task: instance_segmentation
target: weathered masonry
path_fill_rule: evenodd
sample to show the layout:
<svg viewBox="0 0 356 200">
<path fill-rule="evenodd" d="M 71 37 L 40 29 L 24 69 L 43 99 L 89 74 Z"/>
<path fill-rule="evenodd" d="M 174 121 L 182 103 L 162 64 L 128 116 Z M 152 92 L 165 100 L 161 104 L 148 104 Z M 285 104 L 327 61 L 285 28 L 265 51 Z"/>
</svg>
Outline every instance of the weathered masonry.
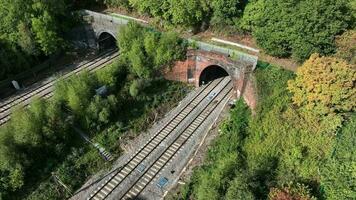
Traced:
<svg viewBox="0 0 356 200">
<path fill-rule="evenodd" d="M 169 70 L 165 72 L 165 76 L 167 79 L 180 81 L 199 86 L 220 77 L 230 75 L 234 85 L 235 97 L 238 98 L 243 97 L 248 105 L 252 108 L 255 108 L 257 101 L 257 97 L 255 83 L 255 79 L 252 72 L 253 72 L 257 64 L 257 56 L 251 55 L 234 50 L 206 43 L 190 40 L 189 42 L 194 43 L 197 49 L 190 49 L 187 54 L 187 60 L 176 62 L 174 66 Z M 129 21 L 129 19 L 120 18 L 91 11 L 85 10 L 82 13 L 89 23 L 94 34 L 95 38 L 95 43 L 97 47 L 104 47 L 113 41 L 109 38 L 115 39 L 120 29 L 126 25 Z"/>
<path fill-rule="evenodd" d="M 236 51 L 201 42 L 195 42 L 199 49 L 192 49 L 188 51 L 186 60 L 177 62 L 175 64 L 165 75 L 167 79 L 186 82 L 194 85 L 199 86 L 212 80 L 224 76 L 229 75 L 234 83 L 235 97 L 238 98 L 243 97 L 248 105 L 252 108 L 255 108 L 257 101 L 257 97 L 255 83 L 255 79 L 252 73 L 257 65 L 257 57 Z"/>
<path fill-rule="evenodd" d="M 116 44 L 116 39 L 117 35 L 122 27 L 126 26 L 129 20 L 122 18 L 95 12 L 87 10 L 83 10 L 79 13 L 83 16 L 83 19 L 90 25 L 86 29 L 89 46 L 93 48 L 105 48 Z"/>
</svg>

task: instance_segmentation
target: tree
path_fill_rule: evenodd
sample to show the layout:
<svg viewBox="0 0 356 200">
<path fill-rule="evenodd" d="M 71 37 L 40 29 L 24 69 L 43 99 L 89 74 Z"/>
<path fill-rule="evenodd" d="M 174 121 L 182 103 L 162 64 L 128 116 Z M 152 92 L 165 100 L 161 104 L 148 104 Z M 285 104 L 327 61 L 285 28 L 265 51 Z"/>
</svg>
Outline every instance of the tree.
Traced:
<svg viewBox="0 0 356 200">
<path fill-rule="evenodd" d="M 119 39 L 118 41 L 122 57 L 130 67 L 131 73 L 142 79 L 149 79 L 164 67 L 168 67 L 173 61 L 185 58 L 187 44 L 174 33 L 159 33 L 143 27 L 138 24 L 130 22 L 127 26 L 120 31 Z"/>
<path fill-rule="evenodd" d="M 0 156 L 1 154 L 0 161 L 0 200 L 4 196 L 10 191 L 14 191 L 20 188 L 24 183 L 24 170 L 21 161 L 26 163 L 26 159 L 23 158 L 21 153 L 17 147 L 15 140 L 11 134 L 12 130 L 8 127 L 2 127 L 2 130 L 0 130 Z"/>
<path fill-rule="evenodd" d="M 212 0 L 211 2 L 212 16 L 211 20 L 211 24 L 218 26 L 222 28 L 226 25 L 234 25 L 237 21 L 242 15 L 245 4 L 244 0 Z"/>
<path fill-rule="evenodd" d="M 112 7 L 121 7 L 130 8 L 129 0 L 104 0 L 104 4 L 109 6 Z"/>
<path fill-rule="evenodd" d="M 292 56 L 298 60 L 306 60 L 312 53 L 329 54 L 333 53 L 335 50 L 334 38 L 351 26 L 352 21 L 350 11 L 348 4 L 348 0 L 335 0 L 337 1 L 325 0 L 316 1 L 310 0 L 285 0 L 281 1 L 265 0 L 256 0 L 248 4 L 244 14 L 244 18 L 242 24 L 243 27 L 251 30 L 259 45 L 269 54 L 274 56 L 285 57 Z"/>
<path fill-rule="evenodd" d="M 32 21 L 32 28 L 35 33 L 36 39 L 39 44 L 40 45 L 42 50 L 46 55 L 50 55 L 56 52 L 63 47 L 63 39 L 59 37 L 55 29 L 55 25 L 54 21 L 50 15 L 49 16 L 48 12 L 44 12 L 44 15 L 40 18 L 33 18 Z"/>
<path fill-rule="evenodd" d="M 163 14 L 163 18 L 168 21 L 174 24 L 178 25 L 182 25 L 186 27 L 196 27 L 200 25 L 203 21 L 207 15 L 206 11 L 207 12 L 209 8 L 208 6 L 208 2 L 204 0 L 172 0 L 167 2 L 167 11 Z"/>
<path fill-rule="evenodd" d="M 138 10 L 141 13 L 145 13 L 150 15 L 154 17 L 162 17 L 165 11 L 165 6 L 167 3 L 167 1 L 146 0 L 145 0 L 129 0 L 131 6 Z"/>
<path fill-rule="evenodd" d="M 186 54 L 186 44 L 176 33 L 172 32 L 167 32 L 169 33 L 164 33 L 162 34 L 158 44 L 156 42 L 156 57 L 154 58 L 155 68 L 159 69 L 164 66 L 166 67 L 170 65 L 173 61 L 179 60 L 183 60 L 185 58 Z"/>
<path fill-rule="evenodd" d="M 322 57 L 317 54 L 313 54 L 298 70 L 296 79 L 289 82 L 288 87 L 289 91 L 293 93 L 293 100 L 294 104 L 301 108 L 302 112 L 318 116 L 338 115 L 347 112 L 355 111 L 356 107 L 356 89 L 354 85 L 356 80 L 356 71 L 354 66 L 341 59 L 329 57 Z"/>
<path fill-rule="evenodd" d="M 131 49 L 128 53 L 127 56 L 129 60 L 131 65 L 131 69 L 134 74 L 140 78 L 148 78 L 152 75 L 153 67 L 151 63 L 150 64 L 149 59 L 147 56 L 143 45 L 141 41 L 139 40 L 135 40 L 132 44 Z"/>
<path fill-rule="evenodd" d="M 24 23 L 25 22 L 21 22 L 18 24 L 19 38 L 19 45 L 22 49 L 23 51 L 29 55 L 31 55 L 38 56 L 40 52 L 39 51 L 35 42 L 34 36 L 29 27 L 30 26 Z"/>
</svg>

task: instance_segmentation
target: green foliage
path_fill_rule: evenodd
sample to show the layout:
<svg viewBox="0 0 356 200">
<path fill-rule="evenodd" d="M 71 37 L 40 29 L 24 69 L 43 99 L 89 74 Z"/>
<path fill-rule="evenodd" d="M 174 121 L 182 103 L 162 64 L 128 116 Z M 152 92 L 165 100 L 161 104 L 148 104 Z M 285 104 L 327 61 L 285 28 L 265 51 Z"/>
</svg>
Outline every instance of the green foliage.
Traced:
<svg viewBox="0 0 356 200">
<path fill-rule="evenodd" d="M 102 97 L 96 95 L 89 105 L 85 110 L 85 118 L 86 124 L 85 126 L 89 129 L 100 130 L 102 126 L 107 125 L 110 121 L 111 117 L 117 112 L 118 101 L 114 95 L 111 95 L 106 98 L 102 98 Z"/>
<path fill-rule="evenodd" d="M 271 200 L 279 200 L 292 199 L 311 200 L 316 200 L 316 198 L 311 196 L 310 193 L 310 189 L 304 185 L 302 184 L 290 184 L 281 189 L 277 188 L 272 188 L 269 194 L 268 199 Z"/>
<path fill-rule="evenodd" d="M 130 8 L 129 0 L 104 0 L 104 4 L 109 6 L 110 7 L 121 7 L 121 6 L 126 8 Z"/>
<path fill-rule="evenodd" d="M 111 90 L 115 90 L 119 88 L 119 87 L 123 85 L 123 81 L 121 80 L 125 80 L 127 75 L 127 67 L 124 62 L 120 59 L 118 59 L 118 60 L 111 64 L 111 65 L 104 68 L 96 72 L 96 77 L 100 86 L 106 86 Z"/>
<path fill-rule="evenodd" d="M 329 57 L 321 57 L 317 55 L 312 55 L 309 60 L 304 63 L 298 70 L 296 79 L 289 82 L 288 88 L 293 94 L 293 103 L 298 106 L 301 114 L 309 121 L 326 128 L 320 128 L 325 132 L 329 129 L 334 132 L 337 127 L 341 126 L 342 120 L 342 115 L 345 113 L 355 111 L 356 107 L 356 103 L 354 100 L 356 97 L 356 90 L 354 87 L 354 83 L 356 79 L 356 72 L 353 65 L 348 64 L 341 59 Z"/>
<path fill-rule="evenodd" d="M 11 76 L 11 74 L 16 74 L 34 66 L 39 62 L 42 62 L 45 57 L 61 51 L 65 44 L 63 37 L 64 33 L 68 28 L 68 21 L 72 18 L 68 14 L 70 7 L 65 0 L 61 0 L 57 1 L 53 0 L 48 1 L 32 0 L 27 0 L 23 1 L 17 0 L 13 1 L 7 0 L 0 0 L 0 80 Z"/>
<path fill-rule="evenodd" d="M 0 132 L 0 152 L 1 156 L 0 163 L 0 190 L 5 192 L 0 192 L 0 198 L 6 194 L 5 191 L 10 191 L 14 191 L 21 187 L 24 183 L 24 175 L 23 166 L 20 164 L 22 156 L 20 153 L 13 137 L 10 133 L 9 127 L 4 127 Z"/>
<path fill-rule="evenodd" d="M 129 0 L 129 7 L 125 0 L 109 0 L 106 5 L 115 6 L 121 6 L 138 11 L 143 14 L 147 14 L 157 19 L 161 25 L 169 27 L 175 27 L 178 25 L 191 28 L 194 33 L 206 29 L 210 24 L 216 30 L 225 33 L 230 30 L 236 30 L 240 32 L 244 31 L 251 32 L 259 45 L 262 48 L 270 55 L 281 57 L 292 57 L 299 61 L 306 60 L 312 53 L 319 53 L 323 55 L 328 55 L 336 52 L 335 43 L 335 37 L 341 34 L 348 29 L 354 28 L 355 8 L 355 3 L 350 0 L 335 0 L 337 1 L 325 0 L 318 1 L 310 0 L 284 0 L 280 1 L 268 0 L 255 0 L 251 1 L 243 0 L 165 0 L 161 1 L 149 0 Z"/>
<path fill-rule="evenodd" d="M 189 27 L 195 27 L 199 25 L 203 22 L 205 15 L 206 17 L 206 12 L 209 8 L 207 2 L 204 0 L 193 0 L 195 1 L 187 0 L 172 0 L 167 2 L 167 8 L 168 6 L 167 12 L 164 13 L 164 17 L 167 21 L 168 20 L 174 24 L 178 24 Z"/>
<path fill-rule="evenodd" d="M 356 63 L 356 46 L 353 44 L 356 44 L 356 30 L 351 30 L 347 31 L 340 36 L 338 36 L 336 40 L 337 52 L 335 56 L 343 59 L 347 61 L 351 64 L 355 65 Z M 356 2 L 355 5 L 356 7 Z"/>
<path fill-rule="evenodd" d="M 133 80 L 133 81 L 130 86 L 129 92 L 132 97 L 137 97 L 140 92 L 142 91 L 145 86 L 145 81 L 141 79 L 137 79 L 139 80 Z"/>
<path fill-rule="evenodd" d="M 183 40 L 179 38 L 178 34 L 173 32 L 163 33 L 158 44 L 156 47 L 156 50 L 154 60 L 155 65 L 158 67 L 172 64 L 172 62 L 178 60 L 182 60 L 185 58 L 186 50 L 186 45 L 187 44 L 183 43 Z"/>
<path fill-rule="evenodd" d="M 65 122 L 65 117 L 61 111 L 59 105 L 54 103 L 50 103 L 43 100 L 34 100 L 28 108 L 18 108 L 12 116 L 12 120 L 0 129 L 0 152 L 1 156 L 0 163 L 0 188 L 2 188 L 0 195 L 7 196 L 12 192 L 16 192 L 24 185 L 27 178 L 32 176 L 37 172 L 33 169 L 40 170 L 47 166 L 38 167 L 39 163 L 45 162 L 49 162 L 59 156 L 63 153 L 63 149 L 67 144 L 70 139 L 68 128 L 69 124 Z"/>
<path fill-rule="evenodd" d="M 118 45 L 122 52 L 122 56 L 130 66 L 131 73 L 141 79 L 147 79 L 152 78 L 156 74 L 164 67 L 166 67 L 173 63 L 173 61 L 185 58 L 187 44 L 174 33 L 158 33 L 143 27 L 135 23 L 130 22 L 125 28 L 121 29 L 118 39 Z"/>
<path fill-rule="evenodd" d="M 244 17 L 243 27 L 251 30 L 259 45 L 268 53 L 274 56 L 286 57 L 291 55 L 300 60 L 305 60 L 313 53 L 330 54 L 335 51 L 334 39 L 336 35 L 340 34 L 351 25 L 351 17 L 349 8 L 347 4 L 349 0 L 339 0 L 335 1 L 325 0 L 318 1 L 308 0 L 299 1 L 291 0 L 278 1 L 268 0 L 256 0 L 247 5 Z"/>
<path fill-rule="evenodd" d="M 277 67 L 272 66 L 266 63 L 259 63 L 255 73 L 258 84 L 259 104 L 255 116 L 251 117 L 237 103 L 237 108 L 232 110 L 230 119 L 220 126 L 221 132 L 220 136 L 209 149 L 206 163 L 194 172 L 192 179 L 184 191 L 191 191 L 185 199 L 193 198 L 200 199 L 314 199 L 353 199 L 356 195 L 354 191 L 355 156 L 354 151 L 355 147 L 355 114 L 344 113 L 345 121 L 339 130 L 330 131 L 329 124 L 313 125 L 314 122 L 304 118 L 292 102 L 292 96 L 287 90 L 288 80 L 294 78 L 294 74 Z M 336 71 L 327 69 L 334 63 L 328 62 L 328 67 L 322 68 L 327 71 Z M 318 75 L 323 73 L 306 73 Z"/>
<path fill-rule="evenodd" d="M 194 176 L 197 177 L 192 186 L 193 190 L 193 195 L 198 199 L 220 199 L 224 197 L 227 190 L 229 189 L 229 198 L 233 199 L 237 197 L 241 194 L 249 194 L 249 190 L 243 185 L 243 191 L 237 191 L 239 186 L 236 185 L 239 183 L 233 183 L 235 188 L 230 190 L 231 181 L 242 165 L 239 161 L 242 155 L 240 151 L 237 151 L 243 142 L 243 141 L 246 136 L 246 129 L 250 112 L 243 101 L 239 101 L 236 106 L 231 112 L 231 115 L 229 120 L 225 122 L 221 128 L 221 134 L 211 149 L 210 147 L 208 159 L 210 164 L 205 165 L 202 168 L 195 172 Z"/>
<path fill-rule="evenodd" d="M 150 62 L 148 57 L 145 54 L 144 46 L 140 40 L 134 40 L 132 44 L 131 48 L 127 55 L 128 58 L 132 68 L 131 68 L 133 73 L 135 74 L 140 78 L 150 78 L 153 72 L 153 67 Z"/>
<path fill-rule="evenodd" d="M 255 199 L 253 194 L 249 189 L 248 184 L 248 180 L 246 180 L 246 176 L 245 176 L 240 172 L 241 173 L 237 173 L 236 176 L 231 182 L 225 196 L 226 200 L 233 200 L 242 199 L 249 200 L 253 200 Z"/>
<path fill-rule="evenodd" d="M 355 176 L 356 156 L 355 151 L 356 137 L 355 133 L 356 127 L 356 115 L 352 114 L 350 118 L 338 133 L 336 142 L 334 146 L 334 150 L 332 155 L 324 164 L 321 168 L 321 189 L 325 192 L 324 196 L 328 199 L 356 199 L 355 184 Z"/>
<path fill-rule="evenodd" d="M 242 16 L 245 5 L 245 0 L 212 0 L 211 3 L 212 12 L 211 24 L 215 26 L 219 27 L 222 29 L 227 25 L 233 25 L 237 24 L 239 20 Z"/>
</svg>

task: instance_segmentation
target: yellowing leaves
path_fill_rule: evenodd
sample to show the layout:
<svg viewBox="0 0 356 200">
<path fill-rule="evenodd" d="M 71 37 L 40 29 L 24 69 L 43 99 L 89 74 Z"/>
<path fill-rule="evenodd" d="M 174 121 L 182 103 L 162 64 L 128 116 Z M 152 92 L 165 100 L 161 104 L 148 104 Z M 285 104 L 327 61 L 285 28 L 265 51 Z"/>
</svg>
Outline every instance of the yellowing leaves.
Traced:
<svg viewBox="0 0 356 200">
<path fill-rule="evenodd" d="M 288 87 L 289 91 L 293 93 L 293 103 L 300 107 L 307 112 L 313 111 L 314 114 L 323 116 L 334 113 L 342 113 L 352 111 L 354 111 L 356 106 L 356 90 L 355 86 L 356 78 L 356 73 L 355 66 L 339 58 L 327 57 L 322 57 L 317 54 L 313 54 L 298 70 L 296 80 L 289 81 Z"/>
</svg>

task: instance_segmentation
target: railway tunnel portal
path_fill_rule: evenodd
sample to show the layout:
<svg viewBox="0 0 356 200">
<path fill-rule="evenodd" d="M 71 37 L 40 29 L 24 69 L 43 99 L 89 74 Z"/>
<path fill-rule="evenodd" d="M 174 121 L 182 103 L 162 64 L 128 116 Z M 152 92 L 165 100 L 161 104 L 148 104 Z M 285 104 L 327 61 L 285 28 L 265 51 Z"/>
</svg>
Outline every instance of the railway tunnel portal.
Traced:
<svg viewBox="0 0 356 200">
<path fill-rule="evenodd" d="M 105 31 L 100 33 L 99 33 L 97 37 L 97 43 L 99 50 L 109 49 L 116 48 L 117 46 L 117 42 L 115 37 L 112 33 L 106 32 Z"/>
<path fill-rule="evenodd" d="M 257 63 L 257 57 L 255 62 L 247 59 L 237 58 L 225 53 L 216 51 L 209 51 L 202 49 L 192 49 L 188 51 L 186 60 L 176 62 L 173 67 L 165 72 L 165 77 L 170 80 L 182 81 L 193 85 L 197 87 L 210 82 L 218 78 L 226 76 L 230 76 L 234 89 L 234 97 L 237 98 L 243 97 L 246 103 L 253 109 L 256 107 L 257 101 L 257 92 L 255 78 L 252 72 L 255 68 Z"/>
</svg>

